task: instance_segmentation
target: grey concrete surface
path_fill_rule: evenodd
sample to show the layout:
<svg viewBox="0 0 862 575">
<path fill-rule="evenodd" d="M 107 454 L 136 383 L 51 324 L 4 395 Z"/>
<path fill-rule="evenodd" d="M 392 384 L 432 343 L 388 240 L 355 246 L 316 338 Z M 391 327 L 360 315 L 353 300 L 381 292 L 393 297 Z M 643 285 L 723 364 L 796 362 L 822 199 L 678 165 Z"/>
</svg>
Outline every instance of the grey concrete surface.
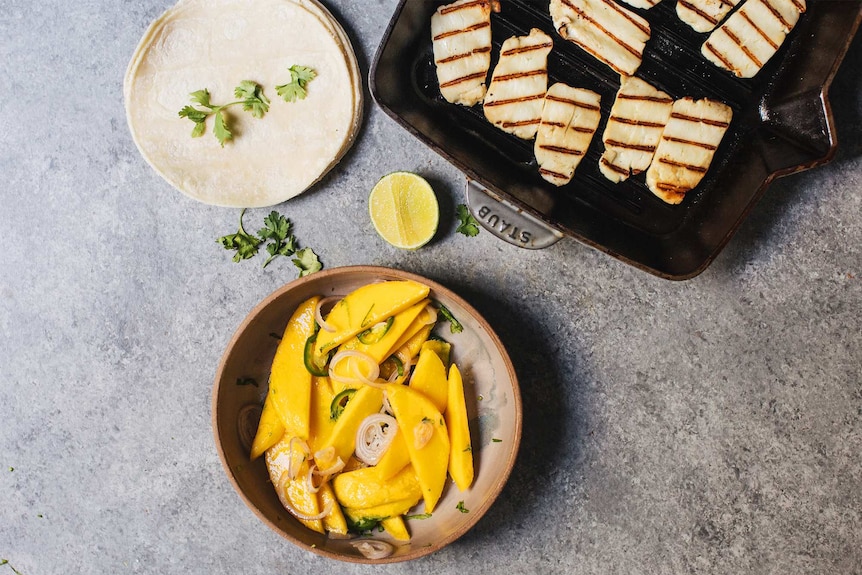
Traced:
<svg viewBox="0 0 862 575">
<path fill-rule="evenodd" d="M 233 230 L 239 211 L 198 205 L 170 188 L 139 156 L 125 125 L 121 86 L 125 67 L 146 25 L 170 5 L 170 0 L 47 2 L 0 0 L 0 208 L 4 239 L 0 267 L 0 554 L 0 575 L 80 573 L 495 573 L 502 569 L 523 574 L 862 574 L 862 217 L 862 42 L 855 40 L 831 94 L 841 148 L 831 165 L 777 181 L 710 269 L 690 282 L 672 283 L 642 273 L 568 239 L 540 252 L 520 251 L 484 233 L 469 239 L 454 233 L 453 207 L 463 201 L 463 176 L 372 106 L 355 148 L 320 186 L 278 208 L 292 219 L 301 242 L 316 249 L 327 268 L 353 264 L 383 264 L 418 272 L 452 287 L 485 313 L 510 350 L 522 384 L 526 420 L 521 454 L 509 483 L 493 508 L 473 530 L 445 550 L 412 563 L 376 568 L 336 563 L 295 548 L 256 520 L 227 482 L 213 444 L 210 422 L 210 387 L 223 348 L 245 314 L 271 291 L 297 276 L 290 262 L 234 264 L 213 239 Z M 432 244 L 415 253 L 396 251 L 378 239 L 366 215 L 366 195 L 379 176 L 394 170 L 415 170 L 431 179 L 443 203 L 442 229 Z M 397 0 L 328 1 L 353 36 L 365 71 Z M 260 220 L 267 210 L 250 210 L 247 216 Z"/>
</svg>

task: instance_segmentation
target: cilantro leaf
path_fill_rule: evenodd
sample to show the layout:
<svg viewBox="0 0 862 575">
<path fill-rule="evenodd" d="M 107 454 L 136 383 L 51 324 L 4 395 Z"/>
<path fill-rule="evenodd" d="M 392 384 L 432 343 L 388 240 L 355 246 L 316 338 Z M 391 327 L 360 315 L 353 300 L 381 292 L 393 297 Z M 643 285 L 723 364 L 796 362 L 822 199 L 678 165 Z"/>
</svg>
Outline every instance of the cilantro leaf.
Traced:
<svg viewBox="0 0 862 575">
<path fill-rule="evenodd" d="M 306 98 L 307 94 L 307 84 L 317 76 L 316 72 L 311 68 L 299 65 L 293 65 L 288 69 L 291 75 L 290 83 L 275 86 L 277 93 L 287 102 L 295 102 Z"/>
<path fill-rule="evenodd" d="M 289 256 L 294 254 L 296 250 L 296 241 L 294 236 L 289 234 L 291 226 L 290 220 L 273 210 L 264 220 L 265 227 L 258 231 L 258 236 L 265 241 L 270 239 L 270 243 L 266 247 L 269 257 L 262 266 L 265 267 L 278 255 Z"/>
<path fill-rule="evenodd" d="M 444 319 L 450 322 L 450 332 L 453 334 L 459 333 L 463 331 L 463 325 L 456 319 L 452 313 L 443 303 L 437 302 L 437 306 L 440 313 Z"/>
<path fill-rule="evenodd" d="M 469 513 L 469 511 L 465 506 L 465 504 L 463 500 L 461 502 L 460 500 L 456 506 L 456 509 L 462 513 Z"/>
<path fill-rule="evenodd" d="M 300 269 L 300 277 L 306 276 L 321 270 L 323 267 L 318 257 L 311 248 L 305 248 L 295 252 L 297 257 L 291 261 Z"/>
<path fill-rule="evenodd" d="M 233 262 L 239 262 L 244 259 L 249 259 L 258 253 L 259 244 L 263 241 L 253 235 L 246 233 L 243 227 L 243 217 L 246 209 L 243 209 L 240 215 L 240 221 L 237 233 L 220 237 L 216 240 L 227 250 L 237 251 L 233 258 Z"/>
<path fill-rule="evenodd" d="M 215 113 L 214 134 L 223 148 L 227 141 L 233 139 L 233 135 L 228 126 L 226 116 L 224 110 L 219 109 Z"/>
<path fill-rule="evenodd" d="M 203 89 L 191 93 L 190 97 L 193 102 L 205 107 L 212 108 L 214 107 L 210 104 L 210 94 L 207 89 Z"/>
<path fill-rule="evenodd" d="M 253 117 L 258 118 L 262 118 L 265 113 L 269 111 L 269 100 L 263 93 L 263 88 L 258 84 L 252 81 L 245 80 L 241 82 L 239 86 L 235 88 L 235 97 L 242 100 L 243 110 L 247 111 L 251 111 Z"/>
<path fill-rule="evenodd" d="M 469 211 L 466 205 L 462 204 L 459 204 L 456 209 L 456 214 L 460 221 L 460 223 L 455 232 L 461 233 L 466 236 L 471 237 L 477 236 L 480 230 L 478 224 L 478 222 Z"/>
</svg>

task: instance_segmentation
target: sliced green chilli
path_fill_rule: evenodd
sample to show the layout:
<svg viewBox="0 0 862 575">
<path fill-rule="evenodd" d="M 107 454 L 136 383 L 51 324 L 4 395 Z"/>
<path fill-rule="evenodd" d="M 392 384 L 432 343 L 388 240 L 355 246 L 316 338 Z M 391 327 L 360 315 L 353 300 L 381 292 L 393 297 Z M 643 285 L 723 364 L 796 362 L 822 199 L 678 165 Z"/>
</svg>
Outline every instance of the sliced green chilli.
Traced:
<svg viewBox="0 0 862 575">
<path fill-rule="evenodd" d="M 348 388 L 337 394 L 333 399 L 330 406 L 330 419 L 336 422 L 343 412 L 347 404 L 355 393 L 356 389 Z"/>
<path fill-rule="evenodd" d="M 381 322 L 362 332 L 357 336 L 360 342 L 364 344 L 373 344 L 378 342 L 388 333 L 394 322 L 394 316 L 390 316 L 385 322 Z"/>
<path fill-rule="evenodd" d="M 404 365 L 401 359 L 395 355 L 392 355 L 385 360 L 384 363 L 391 362 L 394 364 L 398 374 L 398 377 L 402 377 L 404 374 Z"/>
<path fill-rule="evenodd" d="M 328 364 L 330 354 L 325 354 L 322 356 L 315 356 L 315 344 L 317 336 L 316 332 L 306 340 L 304 351 L 304 363 L 307 371 L 313 375 L 323 377 L 328 375 L 327 362 Z M 323 363 L 319 363 L 322 359 Z"/>
</svg>

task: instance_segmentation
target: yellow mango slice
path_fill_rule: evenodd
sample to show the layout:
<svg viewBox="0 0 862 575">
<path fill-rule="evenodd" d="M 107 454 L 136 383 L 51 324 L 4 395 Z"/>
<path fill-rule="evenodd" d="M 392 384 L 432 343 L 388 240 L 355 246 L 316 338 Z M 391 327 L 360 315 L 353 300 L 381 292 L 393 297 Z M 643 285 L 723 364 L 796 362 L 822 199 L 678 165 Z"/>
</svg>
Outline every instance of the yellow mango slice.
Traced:
<svg viewBox="0 0 862 575">
<path fill-rule="evenodd" d="M 364 343 L 360 340 L 361 334 L 348 340 L 341 346 L 340 350 L 356 350 L 372 357 L 378 364 L 387 358 L 396 345 L 429 303 L 428 299 L 422 301 L 395 315 L 392 324 L 387 332 L 378 340 L 371 343 Z M 349 374 L 340 363 L 335 372 L 345 376 Z"/>
<path fill-rule="evenodd" d="M 422 344 L 422 350 L 429 349 L 435 352 L 441 360 L 444 366 L 448 367 L 450 361 L 451 349 L 451 344 L 447 342 L 438 340 L 429 340 Z"/>
<path fill-rule="evenodd" d="M 426 324 L 415 334 L 394 352 L 390 355 L 396 355 L 403 363 L 405 358 L 409 358 L 412 364 L 420 351 L 422 344 L 426 342 L 431 332 L 433 326 Z M 401 384 L 406 380 L 409 374 L 409 369 L 405 373 L 392 383 Z M 392 373 L 381 368 L 381 378 L 388 380 Z M 387 363 L 384 366 L 391 369 L 391 364 Z"/>
<path fill-rule="evenodd" d="M 386 532 L 387 532 L 395 539 L 399 541 L 410 541 L 410 536 L 402 516 L 399 515 L 386 518 L 381 521 L 381 524 Z"/>
<path fill-rule="evenodd" d="M 315 296 L 302 303 L 296 310 L 287 325 L 274 357 L 270 375 L 269 395 L 283 421 L 287 435 L 308 439 L 309 435 L 312 376 L 304 366 L 304 350 L 307 339 L 315 332 L 315 318 L 314 313 L 319 297 Z"/>
<path fill-rule="evenodd" d="M 426 298 L 430 292 L 429 287 L 414 281 L 404 280 L 400 281 L 389 281 L 365 285 L 353 291 L 337 303 L 326 317 L 326 322 L 335 331 L 320 330 L 315 346 L 316 354 L 324 354 L 377 323 L 397 314 Z"/>
<path fill-rule="evenodd" d="M 390 385 L 387 390 L 388 399 L 405 440 L 413 467 L 417 474 L 422 491 L 426 512 L 432 512 L 440 497 L 445 484 L 449 458 L 449 440 L 447 428 L 443 416 L 430 400 L 422 394 L 406 386 Z"/>
<path fill-rule="evenodd" d="M 375 467 L 380 475 L 384 480 L 392 477 L 407 466 L 410 462 L 410 455 L 404 438 L 400 429 L 399 430 L 392 442 Z"/>
<path fill-rule="evenodd" d="M 253 462 L 268 449 L 277 443 L 284 436 L 285 429 L 280 416 L 277 412 L 269 394 L 267 394 L 259 422 L 257 431 L 251 449 L 250 458 Z"/>
<path fill-rule="evenodd" d="M 322 448 L 325 441 L 331 436 L 335 423 L 330 416 L 330 409 L 333 396 L 327 377 L 314 377 L 312 381 L 310 417 L 309 445 L 312 453 Z"/>
<path fill-rule="evenodd" d="M 379 412 L 382 406 L 383 398 L 383 391 L 379 388 L 368 386 L 363 386 L 354 394 L 335 423 L 327 440 L 323 441 L 321 450 L 328 450 L 328 446 L 334 448 L 327 459 L 316 462 L 320 469 L 326 469 L 332 466 L 339 456 L 345 463 L 353 453 L 355 448 L 356 433 L 360 424 L 367 416 Z"/>
<path fill-rule="evenodd" d="M 335 495 L 330 483 L 328 482 L 321 485 L 319 489 L 318 496 L 320 508 L 324 509 L 331 504 L 331 512 L 322 520 L 324 529 L 328 532 L 342 535 L 346 535 L 348 530 L 346 519 L 340 507 L 337 502 Z"/>
<path fill-rule="evenodd" d="M 318 515 L 321 511 L 317 494 L 310 492 L 305 480 L 309 470 L 309 464 L 299 446 L 299 442 L 294 440 L 292 451 L 290 438 L 286 436 L 275 445 L 266 451 L 266 461 L 271 481 L 275 488 L 279 499 L 286 508 L 292 508 L 301 513 L 308 516 Z M 324 533 L 323 523 L 320 519 L 307 520 L 296 518 L 305 526 L 320 533 Z M 296 470 L 294 479 L 290 479 L 289 471 L 292 464 Z"/>
<path fill-rule="evenodd" d="M 418 496 L 414 499 L 408 499 L 397 501 L 366 509 L 344 508 L 344 514 L 351 523 L 356 524 L 365 521 L 380 521 L 387 518 L 404 515 L 411 509 L 421 500 L 421 496 Z"/>
<path fill-rule="evenodd" d="M 466 491 L 472 483 L 474 476 L 474 471 L 471 442 L 463 383 L 459 368 L 454 364 L 450 367 L 448 381 L 448 401 L 445 413 L 445 419 L 449 433 L 450 443 L 449 464 L 448 468 L 449 474 L 455 482 L 460 491 Z"/>
<path fill-rule="evenodd" d="M 344 507 L 366 509 L 405 499 L 414 499 L 418 500 L 421 496 L 421 488 L 415 472 L 412 467 L 408 466 L 389 480 L 382 479 L 376 467 L 366 467 L 337 475 L 332 481 L 333 490 L 337 499 Z"/>
<path fill-rule="evenodd" d="M 420 392 L 430 399 L 441 413 L 446 410 L 448 390 L 446 367 L 438 355 L 432 348 L 427 347 L 427 341 L 421 348 L 420 354 L 409 383 L 410 387 Z"/>
</svg>

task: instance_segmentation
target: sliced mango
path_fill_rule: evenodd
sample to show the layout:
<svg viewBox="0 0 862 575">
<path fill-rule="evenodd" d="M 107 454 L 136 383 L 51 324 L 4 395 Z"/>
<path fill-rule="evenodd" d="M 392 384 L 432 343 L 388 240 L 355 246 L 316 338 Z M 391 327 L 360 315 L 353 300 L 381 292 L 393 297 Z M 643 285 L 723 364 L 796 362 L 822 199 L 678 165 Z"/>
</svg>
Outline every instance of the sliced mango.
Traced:
<svg viewBox="0 0 862 575">
<path fill-rule="evenodd" d="M 319 469 L 327 469 L 336 462 L 339 456 L 345 463 L 353 453 L 355 448 L 356 433 L 360 424 L 367 416 L 379 412 L 382 406 L 383 398 L 383 391 L 379 388 L 368 386 L 363 386 L 354 394 L 335 423 L 328 437 L 322 444 L 321 450 L 325 450 L 329 447 L 333 447 L 331 457 L 324 461 L 316 461 Z"/>
<path fill-rule="evenodd" d="M 312 453 L 322 448 L 324 442 L 331 436 L 335 423 L 330 416 L 330 409 L 333 397 L 334 397 L 329 384 L 328 378 L 320 377 L 314 377 L 312 383 L 311 397 L 310 420 L 309 443 Z"/>
<path fill-rule="evenodd" d="M 427 339 L 431 332 L 433 326 L 426 324 L 414 335 L 395 351 L 391 355 L 401 358 L 409 358 L 412 363 L 420 352 L 422 344 L 428 340 Z M 393 383 L 401 384 L 406 380 L 409 375 L 409 370 L 406 370 L 403 374 L 396 379 Z M 388 380 L 392 373 L 385 371 L 382 367 L 381 372 L 381 377 Z M 384 366 L 390 367 L 387 362 Z M 405 360 L 401 359 L 402 363 Z"/>
<path fill-rule="evenodd" d="M 430 399 L 441 413 L 446 410 L 448 390 L 446 367 L 436 352 L 426 345 L 431 342 L 426 342 L 421 349 L 420 354 L 409 383 L 410 387 L 420 392 Z"/>
<path fill-rule="evenodd" d="M 294 441 L 293 451 L 290 446 L 290 439 L 286 435 L 281 441 L 266 451 L 266 460 L 271 482 L 275 486 L 278 497 L 286 508 L 292 508 L 301 513 L 308 516 L 318 515 L 321 511 L 317 494 L 309 491 L 306 480 L 309 470 L 309 464 L 302 452 L 298 447 L 298 442 Z M 324 533 L 323 523 L 321 519 L 309 520 L 297 518 L 304 526 L 320 533 Z M 289 469 L 291 465 L 291 459 L 296 472 L 293 479 L 289 479 Z"/>
<path fill-rule="evenodd" d="M 366 509 L 344 508 L 344 515 L 353 525 L 371 522 L 377 522 L 390 517 L 400 516 L 405 514 L 411 509 L 421 500 L 421 496 L 418 496 L 414 499 L 408 499 L 397 501 Z"/>
<path fill-rule="evenodd" d="M 389 533 L 393 538 L 399 541 L 410 541 L 410 536 L 402 516 L 398 515 L 381 520 L 381 524 L 385 531 Z"/>
<path fill-rule="evenodd" d="M 327 532 L 343 535 L 347 534 L 348 528 L 346 520 L 341 508 L 338 504 L 330 483 L 321 484 L 318 494 L 320 508 L 324 509 L 331 504 L 331 511 L 327 516 L 323 518 L 323 526 Z"/>
<path fill-rule="evenodd" d="M 451 352 L 451 344 L 447 342 L 434 339 L 436 340 L 429 340 L 422 344 L 422 350 L 429 349 L 435 352 L 441 360 L 444 365 L 448 370 Z"/>
<path fill-rule="evenodd" d="M 250 458 L 253 462 L 268 449 L 277 443 L 284 436 L 285 429 L 280 416 L 277 412 L 269 394 L 267 394 L 259 422 L 257 431 L 251 449 Z"/>
<path fill-rule="evenodd" d="M 368 284 L 353 291 L 337 303 L 326 317 L 326 322 L 334 331 L 320 330 L 316 343 L 316 354 L 323 354 L 377 323 L 397 314 L 426 298 L 430 292 L 429 287 L 414 281 L 402 280 Z"/>
<path fill-rule="evenodd" d="M 388 357 L 395 346 L 428 304 L 429 300 L 424 300 L 395 315 L 392 324 L 387 332 L 378 340 L 371 343 L 362 343 L 359 336 L 350 339 L 341 346 L 340 350 L 355 350 L 367 354 L 379 364 Z M 340 364 L 335 372 L 344 375 L 348 375 L 347 371 L 343 371 Z"/>
<path fill-rule="evenodd" d="M 450 447 L 448 472 L 461 492 L 467 490 L 472 483 L 474 476 L 472 449 L 463 382 L 458 366 L 454 364 L 450 367 L 448 381 L 448 400 L 445 412 L 445 419 L 449 433 Z"/>
<path fill-rule="evenodd" d="M 440 497 L 445 484 L 449 458 L 449 440 L 447 428 L 443 416 L 430 400 L 422 394 L 406 386 L 390 385 L 387 390 L 388 399 L 405 440 L 413 467 L 417 474 L 422 491 L 426 512 L 432 512 Z"/>
<path fill-rule="evenodd" d="M 309 437 L 312 376 L 305 367 L 304 360 L 305 343 L 315 330 L 315 317 L 314 313 L 319 297 L 314 296 L 303 303 L 297 308 L 287 325 L 273 360 L 270 376 L 269 395 L 272 399 L 276 410 L 282 418 L 287 434 L 305 439 Z"/>
<path fill-rule="evenodd" d="M 332 486 L 337 499 L 344 507 L 365 509 L 405 499 L 414 499 L 418 500 L 421 495 L 421 488 L 414 469 L 410 466 L 406 466 L 403 470 L 390 479 L 383 479 L 375 467 L 366 467 L 337 475 L 332 482 Z"/>
<path fill-rule="evenodd" d="M 384 479 L 389 479 L 410 464 L 410 455 L 404 438 L 400 429 L 399 430 L 392 442 L 375 467 L 380 475 Z"/>
</svg>

